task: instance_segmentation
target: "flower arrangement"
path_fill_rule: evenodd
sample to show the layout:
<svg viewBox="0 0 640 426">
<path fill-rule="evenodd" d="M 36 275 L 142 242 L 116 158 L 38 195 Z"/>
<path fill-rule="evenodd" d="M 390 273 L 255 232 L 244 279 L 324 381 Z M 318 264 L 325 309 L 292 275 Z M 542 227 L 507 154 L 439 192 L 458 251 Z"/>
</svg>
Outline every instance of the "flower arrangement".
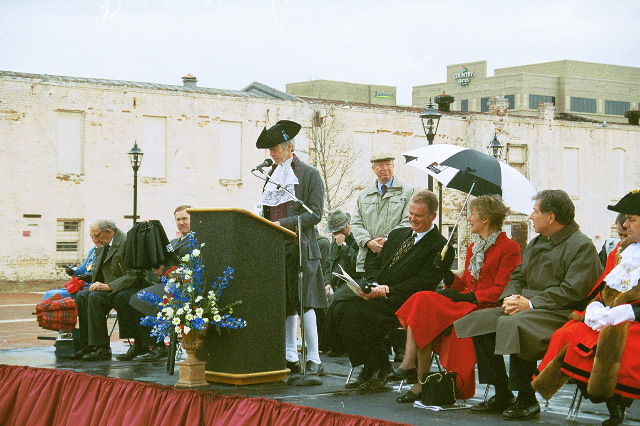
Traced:
<svg viewBox="0 0 640 426">
<path fill-rule="evenodd" d="M 201 254 L 201 249 L 205 244 L 199 244 L 195 237 L 195 233 L 191 232 L 187 235 L 191 252 L 181 258 L 181 264 L 168 270 L 161 279 L 166 293 L 163 297 L 147 292 L 141 292 L 141 299 L 159 308 L 160 312 L 155 316 L 147 316 L 141 319 L 141 324 L 152 327 L 151 335 L 164 338 L 172 331 L 179 333 L 187 334 L 192 330 L 205 330 L 209 325 L 218 328 L 237 329 L 246 327 L 246 321 L 232 316 L 233 308 L 241 304 L 241 301 L 236 301 L 223 306 L 219 305 L 221 294 L 233 278 L 234 269 L 228 266 L 223 272 L 211 285 L 207 286 L 203 281 L 204 266 Z"/>
</svg>

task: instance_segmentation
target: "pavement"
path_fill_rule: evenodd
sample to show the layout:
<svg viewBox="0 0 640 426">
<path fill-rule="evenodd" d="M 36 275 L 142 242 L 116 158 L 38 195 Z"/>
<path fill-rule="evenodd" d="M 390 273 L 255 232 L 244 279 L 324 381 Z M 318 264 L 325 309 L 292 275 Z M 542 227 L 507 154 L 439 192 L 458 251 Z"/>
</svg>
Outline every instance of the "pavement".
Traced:
<svg viewBox="0 0 640 426">
<path fill-rule="evenodd" d="M 398 383 L 389 384 L 383 391 L 365 394 L 343 388 L 351 366 L 347 358 L 331 358 L 321 355 L 327 375 L 323 377 L 323 384 L 319 386 L 292 387 L 283 382 L 240 386 L 212 383 L 208 386 L 199 389 L 227 395 L 243 395 L 249 397 L 264 397 L 300 405 L 415 425 L 436 423 L 445 424 L 473 424 L 486 425 L 505 424 L 516 425 L 535 424 L 598 425 L 609 416 L 605 404 L 593 404 L 583 399 L 576 421 L 565 420 L 575 391 L 575 385 L 567 384 L 546 404 L 539 396 L 542 412 L 538 419 L 521 422 L 506 422 L 498 415 L 476 415 L 465 409 L 434 411 L 415 408 L 408 404 L 397 404 L 394 399 L 398 396 Z M 0 282 L 0 364 L 62 369 L 108 377 L 173 386 L 178 381 L 177 367 L 174 375 L 167 374 L 165 360 L 147 364 L 137 361 L 121 362 L 116 360 L 99 362 L 82 362 L 56 357 L 54 351 L 54 340 L 41 340 L 39 337 L 55 339 L 57 332 L 39 329 L 32 311 L 46 289 L 56 288 L 56 283 L 26 286 L 10 286 L 10 291 Z M 640 403 L 636 402 L 629 410 L 624 424 L 640 426 Z M 118 339 L 117 325 L 111 338 L 113 355 L 126 352 L 127 343 Z M 466 401 L 467 404 L 477 404 L 482 400 L 485 389 L 485 385 L 478 385 L 474 397 Z M 110 330 L 115 320 L 109 319 Z M 186 354 L 179 354 L 179 362 Z"/>
</svg>

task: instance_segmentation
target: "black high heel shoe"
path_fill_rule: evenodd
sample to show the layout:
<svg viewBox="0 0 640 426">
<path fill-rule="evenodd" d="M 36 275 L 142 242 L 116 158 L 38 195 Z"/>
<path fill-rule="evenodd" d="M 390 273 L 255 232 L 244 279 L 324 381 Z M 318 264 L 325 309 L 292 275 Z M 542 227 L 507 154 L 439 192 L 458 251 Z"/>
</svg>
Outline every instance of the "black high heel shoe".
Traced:
<svg viewBox="0 0 640 426">
<path fill-rule="evenodd" d="M 416 394 L 414 393 L 410 390 L 408 390 L 405 394 L 397 398 L 396 397 L 396 402 L 401 403 L 412 403 L 418 400 L 420 400 L 421 396 L 421 393 Z"/>
</svg>

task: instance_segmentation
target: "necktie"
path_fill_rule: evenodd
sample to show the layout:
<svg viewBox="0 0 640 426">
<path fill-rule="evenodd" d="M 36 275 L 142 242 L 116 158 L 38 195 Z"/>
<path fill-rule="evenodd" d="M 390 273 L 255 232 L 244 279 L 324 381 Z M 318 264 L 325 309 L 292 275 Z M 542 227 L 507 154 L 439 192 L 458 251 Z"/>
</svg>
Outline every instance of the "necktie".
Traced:
<svg viewBox="0 0 640 426">
<path fill-rule="evenodd" d="M 386 184 L 382 184 L 381 186 L 381 190 L 382 196 L 383 198 L 384 196 L 387 192 L 388 188 L 387 188 Z"/>
<path fill-rule="evenodd" d="M 391 261 L 390 266 L 394 264 L 398 260 L 414 245 L 414 241 L 417 234 L 414 231 L 401 245 Z"/>
</svg>

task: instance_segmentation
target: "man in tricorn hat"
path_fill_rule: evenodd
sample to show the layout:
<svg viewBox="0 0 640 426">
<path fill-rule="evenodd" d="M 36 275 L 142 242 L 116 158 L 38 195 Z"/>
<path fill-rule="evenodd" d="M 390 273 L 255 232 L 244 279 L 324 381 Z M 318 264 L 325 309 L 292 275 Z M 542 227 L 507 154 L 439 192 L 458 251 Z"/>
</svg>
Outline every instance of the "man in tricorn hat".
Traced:
<svg viewBox="0 0 640 426">
<path fill-rule="evenodd" d="M 264 217 L 285 228 L 295 231 L 298 224 L 298 215 L 301 219 L 301 224 L 303 283 L 303 300 L 304 312 L 302 316 L 305 329 L 305 338 L 307 349 L 306 372 L 319 375 L 325 374 L 319 356 L 317 327 L 314 308 L 326 308 L 327 304 L 321 268 L 321 255 L 317 240 L 318 234 L 316 226 L 320 221 L 323 209 L 323 183 L 317 169 L 303 162 L 293 153 L 294 149 L 293 139 L 301 129 L 301 124 L 282 119 L 269 129 L 264 128 L 255 145 L 260 149 L 268 149 L 274 164 L 270 173 L 271 179 L 291 192 L 315 214 L 310 213 L 293 201 L 290 195 L 270 181 L 265 184 L 261 200 Z M 286 270 L 287 292 L 286 308 L 287 312 L 286 325 L 286 366 L 296 373 L 300 371 L 296 344 L 297 316 L 300 306 L 297 282 L 297 275 L 299 260 L 297 247 L 292 245 L 287 248 Z"/>
</svg>

